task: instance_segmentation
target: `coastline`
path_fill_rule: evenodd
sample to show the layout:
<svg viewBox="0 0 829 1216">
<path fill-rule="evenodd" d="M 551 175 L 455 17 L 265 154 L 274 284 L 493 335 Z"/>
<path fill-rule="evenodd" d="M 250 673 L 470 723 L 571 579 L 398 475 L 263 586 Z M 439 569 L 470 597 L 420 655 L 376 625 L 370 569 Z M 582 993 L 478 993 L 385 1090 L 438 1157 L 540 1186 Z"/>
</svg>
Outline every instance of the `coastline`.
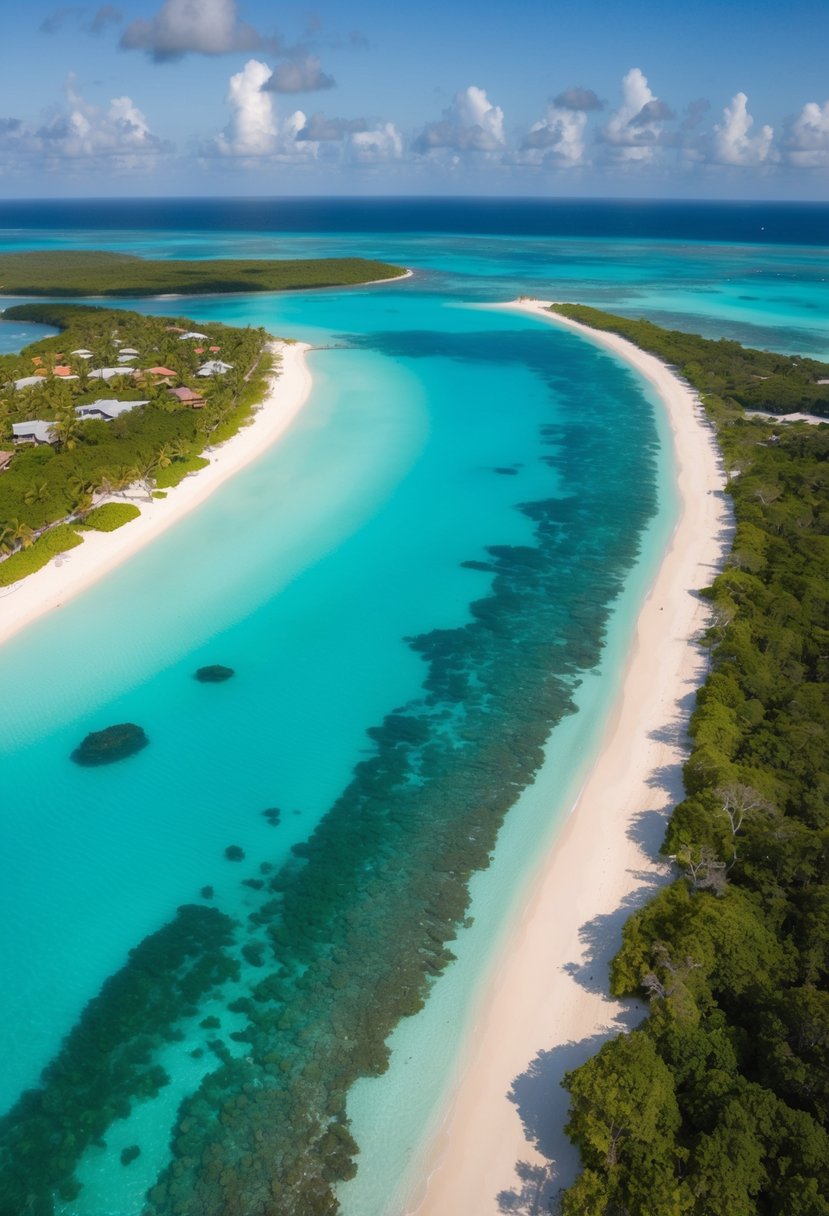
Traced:
<svg viewBox="0 0 829 1216">
<path fill-rule="evenodd" d="M 307 400 L 313 383 L 305 354 L 312 348 L 306 343 L 272 341 L 268 348 L 281 355 L 281 365 L 270 381 L 267 394 L 247 425 L 213 451 L 204 451 L 211 464 L 169 489 L 165 499 L 128 498 L 142 511 L 139 517 L 113 532 L 83 532 L 83 543 L 12 586 L 0 590 L 0 645 L 45 613 L 56 611 L 205 501 L 221 484 L 259 456 L 287 430 Z M 123 495 L 101 501 L 125 501 Z"/>
<path fill-rule="evenodd" d="M 540 865 L 474 1000 L 469 1032 L 439 1117 L 439 1128 L 421 1148 L 416 1183 L 402 1209 L 408 1216 L 452 1216 L 459 1211 L 494 1216 L 507 1210 L 540 1211 L 579 1171 L 578 1155 L 564 1132 L 568 1098 L 560 1086 L 561 1076 L 596 1052 L 602 1041 L 641 1021 L 642 1007 L 609 998 L 607 967 L 619 944 L 622 923 L 669 872 L 657 854 L 667 815 L 683 795 L 681 767 L 685 756 L 685 728 L 707 664 L 692 639 L 707 622 L 707 604 L 694 593 L 710 583 L 724 555 L 730 515 L 722 494 L 724 479 L 714 438 L 694 392 L 660 361 L 621 338 L 546 312 L 544 302 L 522 300 L 495 307 L 524 312 L 572 329 L 625 360 L 654 386 L 665 408 L 673 440 L 679 511 L 677 523 L 638 619 L 627 668 L 596 758 L 560 835 Z"/>
</svg>

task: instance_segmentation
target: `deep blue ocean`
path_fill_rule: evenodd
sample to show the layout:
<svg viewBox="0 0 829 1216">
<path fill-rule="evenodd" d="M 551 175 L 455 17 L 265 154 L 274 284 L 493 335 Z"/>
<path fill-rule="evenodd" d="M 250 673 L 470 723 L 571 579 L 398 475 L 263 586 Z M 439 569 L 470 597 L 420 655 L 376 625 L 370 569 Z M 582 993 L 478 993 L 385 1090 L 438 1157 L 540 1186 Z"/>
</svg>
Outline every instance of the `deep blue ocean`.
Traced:
<svg viewBox="0 0 829 1216">
<path fill-rule="evenodd" d="M 323 1211 L 334 1183 L 346 1216 L 398 1216 L 418 1143 L 439 1106 L 479 981 L 540 855 L 559 829 L 610 712 L 637 614 L 674 523 L 673 469 L 660 403 L 628 367 L 580 338 L 532 317 L 480 307 L 525 295 L 583 302 L 705 334 L 828 359 L 829 205 L 295 199 L 0 202 L 0 250 L 105 248 L 160 258 L 357 256 L 386 259 L 414 269 L 408 281 L 346 290 L 123 302 L 152 313 L 253 325 L 312 343 L 313 396 L 287 435 L 149 548 L 0 649 L 0 917 L 3 953 L 0 1178 L 68 1216 L 214 1216 Z M 121 720 L 143 724 L 152 745 L 123 764 L 89 771 L 70 764 L 69 752 L 87 732 Z M 234 667 L 236 678 L 209 690 L 191 679 L 194 668 L 214 661 Z M 0 320 L 0 349 L 18 349 L 35 331 Z M 246 854 L 241 866 L 223 855 L 232 842 Z"/>
</svg>

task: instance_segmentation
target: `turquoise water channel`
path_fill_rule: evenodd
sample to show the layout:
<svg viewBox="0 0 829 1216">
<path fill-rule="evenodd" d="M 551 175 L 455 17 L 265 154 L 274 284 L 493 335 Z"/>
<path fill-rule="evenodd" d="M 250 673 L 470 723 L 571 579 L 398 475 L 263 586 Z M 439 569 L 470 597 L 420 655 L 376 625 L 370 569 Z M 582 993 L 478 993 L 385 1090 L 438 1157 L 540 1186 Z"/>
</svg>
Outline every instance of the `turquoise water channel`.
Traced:
<svg viewBox="0 0 829 1216">
<path fill-rule="evenodd" d="M 108 234 L 107 246 L 157 256 L 370 254 L 416 269 L 414 279 L 389 286 L 262 297 L 149 301 L 139 307 L 198 320 L 266 326 L 273 334 L 304 339 L 312 350 L 313 395 L 284 440 L 219 489 L 208 502 L 76 600 L 31 626 L 0 650 L 0 754 L 4 837 L 0 913 L 4 925 L 0 1104 L 28 1144 L 61 1146 L 41 1165 L 44 1190 L 68 1216 L 255 1210 L 277 1171 L 285 1189 L 270 1196 L 276 1211 L 328 1211 L 310 1205 L 349 1170 L 343 1113 L 354 1080 L 386 1067 L 383 1041 L 402 1014 L 417 1014 L 446 957 L 442 951 L 467 912 L 466 882 L 496 847 L 508 860 L 476 877 L 474 913 L 487 930 L 463 930 L 450 944 L 465 980 L 448 994 L 445 1017 L 431 1018 L 437 1040 L 413 1034 L 392 1057 L 381 1100 L 359 1098 L 357 1178 L 341 1191 L 346 1216 L 390 1216 L 388 1198 L 440 1094 L 476 978 L 542 842 L 547 843 L 596 744 L 632 635 L 633 622 L 669 535 L 675 507 L 669 450 L 658 401 L 624 365 L 581 339 L 527 316 L 473 306 L 528 293 L 580 300 L 802 353 L 829 354 L 816 303 L 825 297 L 814 250 L 427 235 Z M 135 976 L 129 951 L 168 930 L 180 980 L 142 1024 L 121 1015 L 112 977 Z M 133 720 L 145 728 L 151 745 L 129 761 L 101 769 L 79 769 L 68 754 L 89 730 Z M 125 1062 L 69 1110 L 59 1094 L 70 1069 L 96 1051 Z M 552 781 L 548 766 L 543 798 L 525 796 L 514 818 L 508 808 L 530 784 L 546 752 L 558 758 Z M 95 999 L 96 1019 L 70 1062 L 60 1048 Z M 234 668 L 235 679 L 213 688 L 191 678 L 203 664 Z M 185 983 L 186 959 L 211 961 L 210 981 Z M 15 1103 L 56 1060 L 34 1105 Z M 84 235 L 39 234 L 51 246 L 89 244 Z M 225 859 L 228 844 L 245 853 L 241 864 Z M 303 1192 L 311 1144 L 313 1188 Z"/>
</svg>

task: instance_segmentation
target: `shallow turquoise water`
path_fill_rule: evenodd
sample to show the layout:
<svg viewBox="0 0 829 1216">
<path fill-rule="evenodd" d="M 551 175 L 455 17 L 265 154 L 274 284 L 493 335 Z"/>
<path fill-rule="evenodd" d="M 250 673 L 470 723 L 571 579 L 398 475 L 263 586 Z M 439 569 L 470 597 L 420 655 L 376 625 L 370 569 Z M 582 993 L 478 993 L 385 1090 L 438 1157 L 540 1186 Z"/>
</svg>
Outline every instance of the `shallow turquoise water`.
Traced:
<svg viewBox="0 0 829 1216">
<path fill-rule="evenodd" d="M 574 693 L 583 710 L 558 728 L 560 768 L 543 797 L 562 810 L 596 739 L 638 607 L 673 520 L 670 467 L 652 402 L 635 376 L 587 343 L 536 320 L 465 305 L 537 292 L 677 319 L 702 332 L 774 334 L 778 347 L 827 354 L 816 303 L 826 297 L 820 257 L 804 250 L 616 242 L 384 236 L 375 242 L 352 236 L 280 240 L 281 256 L 367 251 L 418 268 L 415 279 L 383 287 L 291 295 L 147 302 L 152 311 L 255 325 L 313 342 L 314 396 L 287 437 L 129 564 L 0 651 L 0 731 L 7 838 L 0 891 L 5 943 L 3 1105 L 33 1083 L 82 1009 L 135 945 L 211 884 L 220 910 L 242 919 L 262 903 L 258 892 L 241 884 L 263 862 L 279 867 L 325 817 L 361 762 L 376 752 L 366 730 L 422 696 L 426 664 L 406 638 L 472 624 L 471 602 L 490 593 L 493 574 L 459 564 L 486 559 L 489 546 L 533 546 L 534 528 L 521 503 L 596 501 L 593 515 L 560 523 L 562 628 L 582 610 L 596 643 L 601 612 L 617 592 L 597 589 L 595 604 L 565 598 L 577 584 L 594 582 L 579 555 L 617 571 L 628 585 L 610 629 L 600 671 Z M 156 1100 L 139 1104 L 106 1135 L 108 1149 L 90 1148 L 78 1170 L 87 1187 L 67 1210 L 80 1216 L 132 1216 L 165 1163 L 176 1107 L 215 1063 L 188 1055 L 205 1041 L 198 1019 L 220 1008 L 225 1031 L 245 1023 L 224 1014 L 226 1003 L 253 981 L 245 970 L 238 983 L 209 998 L 160 1052 L 171 1078 Z M 431 1004 L 400 1033 L 419 1046 L 417 1097 L 390 1140 L 385 1130 L 411 1076 L 392 1062 L 381 1102 L 357 1100 L 355 1124 L 365 1163 L 343 1198 L 349 1216 L 378 1216 L 439 1091 L 441 1074 L 457 1045 L 457 1020 Z M 476 906 L 506 906 L 555 822 L 519 806 L 505 827 L 498 855 L 509 859 L 476 878 Z M 86 731 L 123 719 L 140 722 L 152 745 L 128 763 L 101 770 L 78 770 L 66 757 Z M 273 236 L 121 235 L 110 247 L 173 256 L 273 253 Z M 462 1009 L 499 925 L 491 910 L 487 931 L 462 942 L 450 1009 Z M 207 689 L 190 678 L 206 662 L 228 663 L 239 673 L 228 685 Z M 514 628 L 496 646 L 517 646 L 532 635 L 516 606 Z M 119 1165 L 119 1149 L 138 1141 L 143 1156 L 128 1169 Z M 603 491 L 617 531 L 601 547 Z M 600 445 L 608 485 L 597 487 L 593 456 Z M 246 850 L 241 868 L 223 859 L 229 842 Z M 276 830 L 259 813 L 276 804 L 283 812 Z M 619 492 L 632 481 L 642 497 Z"/>
</svg>

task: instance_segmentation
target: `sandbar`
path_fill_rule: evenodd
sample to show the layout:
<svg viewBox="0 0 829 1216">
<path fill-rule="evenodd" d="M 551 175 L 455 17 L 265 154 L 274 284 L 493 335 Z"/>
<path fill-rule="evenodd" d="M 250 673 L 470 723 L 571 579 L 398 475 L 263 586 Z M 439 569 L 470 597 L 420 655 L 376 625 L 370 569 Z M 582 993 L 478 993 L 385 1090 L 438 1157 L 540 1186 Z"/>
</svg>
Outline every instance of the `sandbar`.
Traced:
<svg viewBox="0 0 829 1216">
<path fill-rule="evenodd" d="M 305 354 L 311 348 L 306 343 L 273 341 L 268 348 L 282 359 L 269 383 L 267 392 L 251 421 L 223 444 L 202 453 L 211 463 L 166 492 L 166 498 L 148 501 L 146 495 L 137 491 L 100 501 L 130 501 L 140 509 L 142 515 L 111 533 L 83 531 L 83 543 L 48 563 L 45 567 L 8 587 L 0 589 L 0 645 L 42 615 L 59 610 L 70 599 L 79 594 L 206 500 L 223 482 L 247 465 L 284 434 L 307 400 L 313 383 Z"/>
<path fill-rule="evenodd" d="M 477 993 L 465 1040 L 435 1131 L 421 1148 L 410 1193 L 390 1216 L 446 1216 L 544 1212 L 561 1187 L 571 1184 L 579 1168 L 578 1155 L 564 1132 L 569 1097 L 559 1084 L 564 1073 L 586 1060 L 608 1038 L 638 1023 L 645 1014 L 641 1004 L 617 1002 L 608 996 L 608 963 L 620 945 L 622 923 L 671 872 L 658 853 L 669 811 L 683 796 L 681 765 L 687 754 L 687 723 L 706 670 L 706 657 L 695 641 L 708 620 L 707 602 L 695 593 L 711 583 L 724 558 L 732 530 L 723 469 L 714 434 L 694 391 L 659 360 L 617 335 L 599 332 L 547 312 L 545 302 L 520 300 L 502 307 L 533 314 L 574 330 L 625 360 L 655 387 L 665 407 L 672 435 L 679 505 L 678 521 L 638 620 L 621 691 L 595 761 L 562 830 L 529 884 L 528 893 Z"/>
</svg>

